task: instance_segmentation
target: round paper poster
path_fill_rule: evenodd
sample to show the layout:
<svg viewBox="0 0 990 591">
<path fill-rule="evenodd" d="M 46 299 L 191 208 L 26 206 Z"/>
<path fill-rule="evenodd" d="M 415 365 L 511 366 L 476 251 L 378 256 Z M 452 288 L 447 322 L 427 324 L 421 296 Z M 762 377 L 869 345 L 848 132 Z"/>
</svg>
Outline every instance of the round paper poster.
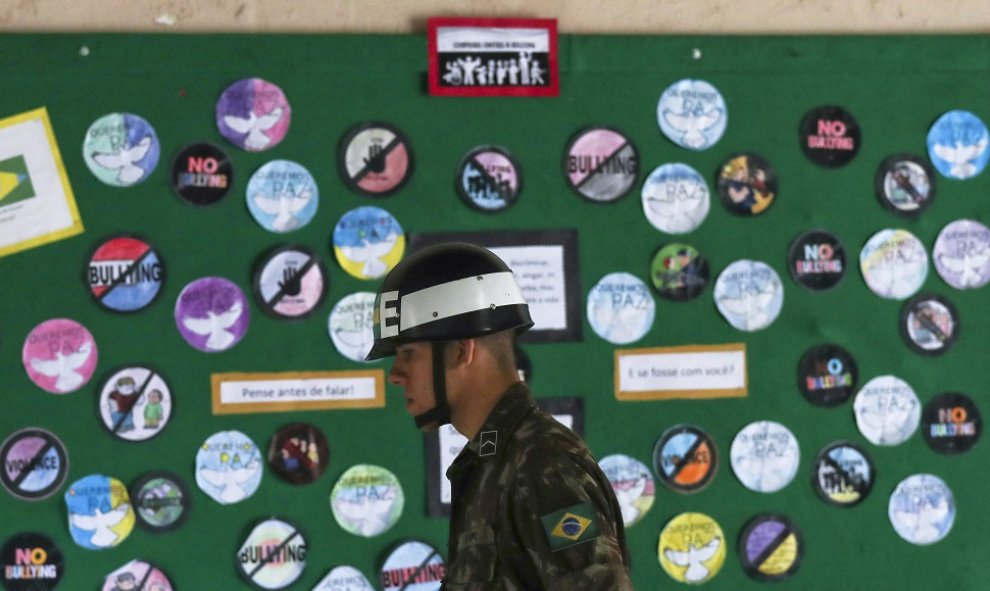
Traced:
<svg viewBox="0 0 990 591">
<path fill-rule="evenodd" d="M 565 150 L 564 173 L 568 184 L 581 196 L 594 202 L 607 203 L 615 201 L 626 195 L 634 184 L 639 168 L 639 159 L 636 148 L 626 136 L 614 129 L 603 127 L 592 127 L 581 130 L 570 142 Z"/>
<path fill-rule="evenodd" d="M 718 452 L 710 435 L 698 427 L 690 425 L 678 425 L 668 429 L 658 438 L 653 451 L 653 468 L 664 484 L 672 490 L 682 493 L 692 493 L 701 490 L 714 478 L 718 464 Z"/>
<path fill-rule="evenodd" d="M 744 571 L 756 580 L 765 581 L 776 581 L 786 579 L 798 569 L 803 555 L 803 543 L 800 531 L 786 516 L 773 514 L 763 514 L 755 517 L 748 522 L 740 535 L 739 546 L 739 555 Z"/>
<path fill-rule="evenodd" d="M 205 352 L 218 352 L 226 350 L 237 344 L 244 336 L 248 329 L 250 312 L 247 300 L 239 287 L 227 279 L 220 277 L 205 277 L 187 284 L 176 300 L 174 315 L 177 327 L 184 340 L 193 347 Z"/>
<path fill-rule="evenodd" d="M 100 416 L 104 425 L 113 436 L 126 441 L 143 441 L 158 435 L 165 427 L 171 418 L 173 406 L 170 388 L 162 375 L 148 367 L 132 366 L 117 370 L 105 380 L 100 390 L 99 407 Z"/>
<path fill-rule="evenodd" d="M 850 162 L 857 154 L 861 146 L 861 130 L 856 120 L 850 112 L 840 106 L 832 105 L 824 105 L 809 110 L 802 119 L 799 129 L 799 139 L 802 150 L 807 158 L 817 165 L 830 168 L 840 167 Z"/>
<path fill-rule="evenodd" d="M 374 591 L 374 588 L 362 572 L 351 566 L 345 565 L 333 568 L 311 591 Z"/>
<path fill-rule="evenodd" d="M 773 493 L 788 485 L 797 473 L 800 460 L 800 451 L 797 439 L 787 427 L 774 421 L 758 421 L 749 424 L 739 431 L 733 440 L 730 450 L 731 465 L 736 476 L 745 487 L 756 492 Z"/>
<path fill-rule="evenodd" d="M 144 561 L 138 560 L 132 560 L 105 577 L 102 591 L 172 591 L 173 587 L 167 576 L 158 568 Z"/>
<path fill-rule="evenodd" d="M 619 504 L 625 527 L 630 527 L 641 520 L 654 504 L 655 486 L 653 478 L 648 467 L 634 458 L 621 454 L 613 454 L 599 460 L 599 465 L 611 485 Z"/>
<path fill-rule="evenodd" d="M 213 434 L 203 443 L 196 455 L 196 483 L 202 491 L 219 503 L 226 505 L 239 502 L 253 495 L 260 485 L 263 472 L 263 462 L 259 449 L 247 435 L 238 431 L 225 431 Z"/>
<path fill-rule="evenodd" d="M 374 292 L 356 292 L 343 297 L 333 308 L 328 319 L 328 332 L 335 349 L 343 356 L 351 361 L 364 362 L 374 343 L 373 322 L 374 307 L 376 295 Z"/>
<path fill-rule="evenodd" d="M 657 108 L 657 116 L 659 127 L 665 136 L 679 146 L 693 150 L 705 150 L 719 141 L 727 125 L 728 114 L 725 101 L 717 89 L 707 81 L 683 79 L 668 87 L 660 97 Z"/>
<path fill-rule="evenodd" d="M 850 353 L 838 345 L 826 343 L 811 347 L 803 354 L 798 366 L 798 387 L 806 399 L 813 404 L 830 407 L 844 403 L 854 392 L 858 377 L 858 372 L 855 360 Z"/>
<path fill-rule="evenodd" d="M 138 519 L 138 524 L 151 531 L 158 532 L 170 531 L 182 524 L 188 515 L 190 504 L 190 493 L 184 481 L 174 474 L 164 471 L 152 471 L 141 476 L 131 489 L 131 497 Z"/>
<path fill-rule="evenodd" d="M 916 296 L 906 302 L 901 310 L 900 329 L 902 338 L 912 350 L 927 355 L 939 355 L 946 352 L 958 339 L 960 331 L 960 319 L 955 307 L 945 296 L 924 293 Z"/>
<path fill-rule="evenodd" d="M 86 281 L 92 295 L 100 305 L 109 310 L 117 312 L 134 312 L 145 308 L 155 300 L 161 289 L 165 278 L 163 262 L 153 247 L 145 241 L 131 236 L 118 236 L 102 242 L 92 254 L 86 272 Z"/>
<path fill-rule="evenodd" d="M 816 460 L 812 480 L 813 488 L 826 503 L 841 507 L 851 507 L 863 501 L 869 493 L 876 478 L 876 473 L 872 462 L 864 450 L 852 443 L 841 441 L 830 444 L 820 451 Z"/>
<path fill-rule="evenodd" d="M 922 242 L 909 231 L 898 229 L 884 229 L 873 235 L 860 252 L 860 268 L 867 286 L 878 296 L 890 299 L 902 300 L 910 297 L 920 289 L 928 274 L 928 255 Z"/>
<path fill-rule="evenodd" d="M 256 221 L 266 230 L 277 233 L 291 232 L 307 225 L 316 213 L 319 201 L 319 193 L 314 179 L 307 169 L 298 163 L 286 160 L 273 160 L 261 166 L 251 177 L 248 183 L 246 194 L 248 209 Z"/>
<path fill-rule="evenodd" d="M 269 444 L 267 458 L 270 469 L 287 482 L 298 485 L 308 484 L 319 478 L 325 471 L 330 461 L 330 450 L 325 436 L 319 428 L 309 423 L 291 423 L 280 428 L 273 436 Z"/>
<path fill-rule="evenodd" d="M 351 467 L 341 475 L 331 492 L 330 503 L 335 520 L 348 533 L 365 537 L 374 537 L 390 529 L 400 519 L 404 505 L 404 495 L 400 483 L 393 473 L 382 467 L 373 465 L 360 464 Z"/>
<path fill-rule="evenodd" d="M 292 584 L 302 575 L 306 562 L 308 548 L 306 540 L 296 526 L 282 519 L 270 518 L 259 523 L 254 527 L 238 550 L 236 557 L 236 563 L 240 572 L 245 579 L 256 587 L 267 590 L 282 589 Z"/>
<path fill-rule="evenodd" d="M 446 573 L 446 564 L 438 550 L 426 543 L 416 540 L 410 540 L 400 544 L 391 551 L 381 567 L 380 581 L 383 591 L 438 591 Z"/>
<path fill-rule="evenodd" d="M 483 146 L 472 149 L 463 159 L 458 170 L 456 185 L 457 192 L 465 203 L 476 210 L 492 213 L 504 210 L 515 204 L 519 197 L 522 183 L 521 169 L 508 151 L 496 146 Z"/>
<path fill-rule="evenodd" d="M 883 375 L 872 379 L 861 388 L 854 400 L 854 411 L 857 425 L 862 435 L 874 445 L 887 446 L 897 445 L 907 440 L 916 430 L 920 421 L 921 405 L 913 389 L 904 381 L 892 375 Z"/>
<path fill-rule="evenodd" d="M 64 558 L 61 550 L 48 536 L 35 532 L 26 532 L 16 534 L 6 539 L 0 549 L 0 586 L 9 591 L 52 591 L 57 588 L 64 574 Z"/>
<path fill-rule="evenodd" d="M 186 202 L 198 206 L 210 206 L 220 201 L 228 192 L 233 183 L 233 165 L 228 155 L 221 148 L 206 142 L 188 144 L 178 153 L 173 161 L 171 183 L 176 194 Z"/>
<path fill-rule="evenodd" d="M 94 474 L 82 478 L 71 484 L 64 496 L 67 508 L 69 529 L 74 542 L 84 548 L 94 550 L 106 549 L 117 545 L 124 541 L 134 528 L 135 517 L 126 487 L 116 478 Z"/>
<path fill-rule="evenodd" d="M 611 343 L 622 345 L 631 343 L 642 338 L 652 327 L 655 315 L 655 302 L 646 284 L 636 276 L 622 271 L 606 275 L 593 286 L 587 297 L 587 317 L 592 328 L 599 337 Z"/>
<path fill-rule="evenodd" d="M 917 545 L 928 545 L 940 541 L 951 531 L 956 514 L 956 507 L 953 493 L 944 481 L 936 475 L 922 473 L 909 476 L 900 482 L 891 495 L 888 506 L 888 517 L 895 531 L 902 539 Z"/>
<path fill-rule="evenodd" d="M 102 117 L 94 122 L 87 131 L 83 146 L 84 160 L 91 171 L 99 180 L 108 185 L 124 187 L 134 185 L 143 181 L 151 174 L 158 162 L 160 155 L 160 144 L 155 131 L 149 123 L 140 116 L 128 113 L 112 113 Z"/>
<path fill-rule="evenodd" d="M 706 258 L 693 246 L 681 243 L 671 243 L 660 248 L 653 257 L 650 266 L 650 278 L 653 286 L 663 298 L 676 301 L 686 301 L 699 296 L 709 281 L 709 266 Z"/>
<path fill-rule="evenodd" d="M 961 219 L 949 223 L 940 232 L 934 245 L 932 257 L 936 271 L 945 282 L 956 289 L 977 289 L 990 282 L 990 229 L 978 221 L 966 219 Z"/>
<path fill-rule="evenodd" d="M 92 334 L 82 325 L 72 319 L 56 318 L 41 323 L 30 332 L 25 340 L 22 351 L 22 361 L 29 378 L 39 387 L 48 392 L 59 394 L 64 394 L 76 391 L 88 383 L 97 366 L 98 350 Z"/>
<path fill-rule="evenodd" d="M 947 392 L 934 397 L 926 404 L 922 414 L 923 436 L 927 444 L 935 451 L 942 454 L 956 454 L 968 451 L 976 444 L 982 434 L 982 419 L 979 411 L 973 400 L 961 393 Z"/>
<path fill-rule="evenodd" d="M 778 193 L 778 182 L 776 172 L 767 160 L 757 154 L 747 153 L 740 153 L 729 156 L 719 169 L 717 180 L 718 191 L 724 205 L 733 213 L 743 216 L 754 216 L 765 212 L 773 203 Z"/>
<path fill-rule="evenodd" d="M 403 133 L 391 125 L 380 122 L 370 122 L 357 125 L 349 131 L 341 141 L 338 164 L 345 183 L 358 193 L 368 196 L 377 197 L 390 195 L 401 189 L 411 176 L 413 168 L 413 155 L 410 143 Z"/>
<path fill-rule="evenodd" d="M 717 308 L 722 315 L 735 329 L 749 332 L 756 331 L 769 327 L 778 316 L 782 308 L 784 296 L 784 288 L 775 270 L 764 262 L 745 259 L 741 259 L 732 263 L 721 272 L 716 281 L 714 288 L 714 297 Z"/>
<path fill-rule="evenodd" d="M 364 280 L 371 280 L 381 278 L 402 259 L 405 248 L 405 234 L 397 220 L 388 212 L 378 207 L 366 206 L 350 210 L 341 217 L 333 232 L 333 248 L 338 262 L 345 271 L 352 276 Z"/>
<path fill-rule="evenodd" d="M 724 563 L 726 552 L 725 536 L 717 522 L 706 514 L 690 512 L 685 512 L 674 517 L 665 525 L 659 536 L 658 549 L 658 559 L 665 572 L 676 581 L 689 584 L 700 584 L 708 581 L 717 575 Z"/>
<path fill-rule="evenodd" d="M 657 229 L 672 234 L 682 234 L 690 232 L 700 226 L 708 214 L 710 207 L 710 196 L 708 187 L 703 177 L 694 169 L 688 165 L 680 163 L 663 164 L 653 170 L 644 182 L 641 193 L 642 207 L 647 220 Z"/>
<path fill-rule="evenodd" d="M 219 133 L 236 146 L 254 152 L 271 149 L 280 143 L 287 133 L 291 118 L 291 109 L 283 92 L 278 86 L 260 78 L 247 78 L 236 81 L 224 90 L 216 104 L 215 115 Z"/>
<path fill-rule="evenodd" d="M 9 493 L 21 499 L 30 500 L 39 500 L 51 496 L 64 482 L 68 472 L 68 457 L 66 449 L 61 440 L 48 431 L 38 428 L 26 428 L 11 434 L 0 446 L 0 480 Z"/>
<path fill-rule="evenodd" d="M 279 247 L 266 256 L 256 272 L 254 282 L 254 293 L 259 304 L 265 312 L 276 318 L 298 319 L 307 317 L 322 303 L 326 295 L 329 281 L 322 264 L 309 248 L 298 245 Z"/>
<path fill-rule="evenodd" d="M 875 190 L 882 204 L 889 210 L 901 215 L 910 216 L 918 215 L 931 205 L 936 195 L 935 174 L 928 162 L 917 156 L 910 154 L 899 154 L 886 158 L 878 169 L 875 179 Z"/>
<path fill-rule="evenodd" d="M 942 175 L 950 178 L 962 180 L 973 177 L 981 173 L 990 159 L 990 150 L 987 145 L 990 141 L 990 133 L 982 120 L 971 112 L 962 110 L 953 110 L 942 115 L 930 128 L 927 139 L 929 157 L 936 168 Z"/>
<path fill-rule="evenodd" d="M 788 256 L 788 264 L 791 277 L 800 285 L 812 292 L 825 291 L 836 286 L 841 280 L 846 268 L 846 259 L 844 245 L 835 235 L 826 230 L 817 229 L 801 233 L 790 245 Z"/>
</svg>

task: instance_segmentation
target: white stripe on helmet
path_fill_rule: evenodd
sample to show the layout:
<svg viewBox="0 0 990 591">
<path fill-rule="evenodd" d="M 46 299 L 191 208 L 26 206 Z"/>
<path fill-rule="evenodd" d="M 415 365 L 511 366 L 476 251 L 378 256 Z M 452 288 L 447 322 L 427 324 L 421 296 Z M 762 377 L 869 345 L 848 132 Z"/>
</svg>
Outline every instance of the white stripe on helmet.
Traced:
<svg viewBox="0 0 990 591">
<path fill-rule="evenodd" d="M 402 297 L 399 308 L 400 323 L 399 328 L 400 335 L 403 331 L 431 322 L 470 312 L 510 305 L 527 304 L 511 272 L 498 272 L 474 276 L 429 287 Z"/>
</svg>

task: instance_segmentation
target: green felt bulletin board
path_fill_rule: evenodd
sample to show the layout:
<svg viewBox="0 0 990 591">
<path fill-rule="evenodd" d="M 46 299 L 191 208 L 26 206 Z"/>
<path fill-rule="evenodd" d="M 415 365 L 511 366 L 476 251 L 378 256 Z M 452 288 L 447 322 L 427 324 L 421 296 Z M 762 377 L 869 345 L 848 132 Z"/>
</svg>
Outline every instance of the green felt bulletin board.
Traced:
<svg viewBox="0 0 990 591">
<path fill-rule="evenodd" d="M 785 512 L 802 530 L 806 546 L 801 567 L 780 589 L 979 589 L 985 587 L 987 441 L 961 456 L 938 455 L 916 434 L 900 446 L 875 447 L 855 427 L 851 401 L 834 408 L 813 407 L 796 389 L 796 366 L 803 351 L 818 343 L 837 342 L 857 358 L 861 383 L 889 373 L 911 383 L 923 404 L 942 391 L 964 392 L 990 413 L 985 365 L 990 329 L 986 290 L 953 290 L 930 268 L 923 290 L 947 296 L 959 310 L 962 333 L 952 349 L 938 357 L 919 356 L 904 345 L 896 328 L 902 303 L 870 293 L 857 268 L 859 248 L 880 228 L 907 228 L 930 248 L 942 227 L 960 217 L 990 222 L 990 171 L 963 182 L 937 176 L 937 199 L 919 218 L 902 218 L 883 208 L 874 193 L 876 167 L 890 154 L 909 152 L 926 157 L 925 135 L 939 114 L 963 108 L 990 122 L 990 37 L 804 37 L 561 36 L 559 98 L 432 98 L 426 95 L 426 39 L 419 35 L 73 35 L 0 36 L 0 117 L 47 106 L 86 232 L 0 259 L 0 437 L 29 426 L 47 428 L 66 442 L 70 459 L 68 483 L 89 474 L 108 474 L 129 485 L 149 469 L 179 473 L 193 490 L 191 516 L 178 530 L 157 535 L 137 528 L 121 545 L 105 551 L 82 550 L 69 537 L 62 489 L 48 499 L 31 503 L 0 492 L 0 539 L 29 530 L 55 539 L 66 557 L 62 590 L 98 590 L 105 575 L 133 558 L 149 559 L 167 572 L 178 590 L 245 588 L 234 568 L 234 555 L 254 522 L 271 514 L 298 523 L 310 542 L 306 570 L 292 589 L 311 589 L 333 565 L 352 564 L 374 581 L 380 558 L 395 541 L 416 536 L 445 550 L 447 521 L 425 516 L 424 445 L 391 385 L 383 408 L 213 416 L 210 375 L 225 372 L 346 371 L 370 369 L 339 356 L 327 336 L 326 320 L 333 303 L 356 291 L 375 291 L 377 284 L 348 277 L 333 258 L 329 238 L 340 215 L 360 205 L 377 205 L 393 213 L 408 233 L 577 229 L 581 298 L 604 274 L 623 270 L 647 280 L 649 260 L 658 247 L 675 239 L 690 242 L 708 257 L 713 277 L 735 259 L 763 260 L 776 270 L 786 287 L 782 313 L 769 328 L 751 333 L 738 332 L 719 316 L 709 288 L 692 302 L 658 300 L 655 325 L 633 348 L 745 343 L 749 395 L 726 399 L 618 402 L 613 394 L 613 346 L 597 337 L 583 318 L 583 341 L 527 344 L 536 397 L 583 396 L 585 438 L 597 457 L 622 452 L 648 464 L 656 437 L 673 424 L 692 423 L 710 431 L 723 460 L 713 482 L 701 492 L 682 496 L 659 485 L 651 512 L 627 532 L 634 584 L 644 590 L 677 588 L 657 563 L 657 540 L 664 523 L 684 511 L 714 516 L 728 537 L 728 560 L 706 589 L 760 588 L 739 566 L 736 538 L 746 521 L 760 512 Z M 181 288 L 198 277 L 220 275 L 249 290 L 255 262 L 263 252 L 290 241 L 318 251 L 331 275 L 329 296 L 315 315 L 301 322 L 278 321 L 263 314 L 253 299 L 249 334 L 230 351 L 207 355 L 188 346 L 176 331 L 172 310 Z M 313 484 L 293 487 L 266 470 L 259 491 L 241 503 L 223 507 L 195 488 L 194 456 L 210 434 L 237 428 L 264 449 L 278 426 L 295 421 L 312 421 L 326 432 L 332 453 L 328 472 Z M 164 258 L 168 276 L 159 300 L 137 314 L 111 314 L 96 305 L 82 279 L 89 253 L 104 237 L 125 231 L 150 239 Z M 632 193 L 612 205 L 586 202 L 566 186 L 560 166 L 565 144 L 578 129 L 593 124 L 611 125 L 627 133 L 638 148 L 642 170 Z M 96 411 L 99 384 L 115 367 L 147 362 L 165 373 L 175 397 L 174 419 L 159 437 L 138 444 L 115 439 L 102 427 Z M 370 120 L 386 121 L 406 132 L 415 155 L 414 176 L 396 195 L 377 199 L 360 196 L 345 186 L 336 167 L 340 139 L 353 125 Z M 149 180 L 127 189 L 103 185 L 85 167 L 80 148 L 89 124 L 111 111 L 139 113 L 155 127 L 162 145 L 162 159 Z M 95 378 L 78 392 L 61 396 L 45 393 L 29 381 L 19 359 L 25 337 L 40 321 L 70 317 L 90 328 L 100 349 Z M 226 143 L 217 131 L 213 110 L 220 92 L 236 79 L 256 76 L 281 86 L 294 110 L 286 139 L 271 151 L 248 153 Z M 406 513 L 388 533 L 367 540 L 344 532 L 329 513 L 328 494 L 337 477 L 358 462 L 383 465 L 398 475 L 406 494 Z M 252 171 L 275 157 L 300 162 L 312 172 L 321 191 L 318 213 L 308 226 L 285 235 L 270 234 L 250 218 L 243 196 Z M 770 495 L 748 491 L 732 476 L 727 450 L 736 431 L 761 418 L 782 422 L 798 437 L 802 453 L 799 474 L 785 489 Z M 686 162 L 705 176 L 713 193 L 711 212 L 699 229 L 678 238 L 658 232 L 644 218 L 638 190 L 649 170 L 668 162 Z M 728 130 L 715 146 L 699 153 L 678 147 L 659 133 L 656 104 L 663 89 L 683 77 L 708 80 L 725 96 L 729 111 Z M 912 473 L 936 473 L 953 489 L 958 509 L 952 533 L 932 546 L 914 546 L 897 537 L 887 518 L 888 495 L 899 481 Z M 506 147 L 522 165 L 525 181 L 519 202 L 504 213 L 486 214 L 467 208 L 454 192 L 454 171 L 467 150 L 484 143 Z M 878 475 L 870 497 L 850 510 L 824 504 L 810 487 L 812 463 L 819 449 L 840 438 L 858 442 L 872 455 Z M 205 209 L 186 204 L 173 194 L 167 181 L 171 157 L 193 140 L 224 145 L 235 165 L 233 188 L 223 202 Z M 777 201 L 761 216 L 746 218 L 728 213 L 714 194 L 715 171 L 726 155 L 754 150 L 774 164 L 781 182 Z M 799 149 L 797 127 L 805 111 L 822 104 L 843 105 L 862 127 L 862 149 L 849 165 L 830 170 L 808 162 Z M 845 243 L 849 268 L 840 286 L 820 294 L 801 289 L 786 272 L 786 249 L 797 234 L 818 227 L 832 230 Z"/>
</svg>

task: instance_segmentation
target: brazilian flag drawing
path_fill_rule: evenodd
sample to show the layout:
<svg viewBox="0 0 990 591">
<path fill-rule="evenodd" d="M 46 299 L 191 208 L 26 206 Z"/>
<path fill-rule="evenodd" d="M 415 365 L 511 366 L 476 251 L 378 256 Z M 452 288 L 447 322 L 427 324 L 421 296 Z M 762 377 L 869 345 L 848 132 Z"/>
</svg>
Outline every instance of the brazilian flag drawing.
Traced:
<svg viewBox="0 0 990 591">
<path fill-rule="evenodd" d="M 581 503 L 541 517 L 542 522 L 551 550 L 554 551 L 597 538 L 600 534 L 595 512 L 589 503 Z"/>
<path fill-rule="evenodd" d="M 15 156 L 15 157 L 0 161 L 0 207 L 31 198 L 35 196 L 34 189 L 27 168 L 24 156 Z"/>
</svg>

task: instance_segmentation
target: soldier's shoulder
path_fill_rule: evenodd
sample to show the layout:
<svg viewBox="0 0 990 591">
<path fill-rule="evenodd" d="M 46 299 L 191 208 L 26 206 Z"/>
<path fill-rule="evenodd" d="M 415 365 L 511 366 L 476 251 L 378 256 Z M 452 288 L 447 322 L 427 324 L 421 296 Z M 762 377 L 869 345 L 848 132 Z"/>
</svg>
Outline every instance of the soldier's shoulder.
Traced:
<svg viewBox="0 0 990 591">
<path fill-rule="evenodd" d="M 537 408 L 521 420 L 513 434 L 513 438 L 519 448 L 547 453 L 576 453 L 582 455 L 588 453 L 586 444 L 576 433 L 558 421 L 551 415 Z"/>
<path fill-rule="evenodd" d="M 596 463 L 581 438 L 572 431 L 542 411 L 533 413 L 521 422 L 513 437 L 510 465 L 512 471 L 522 478 L 532 480 L 544 480 L 550 477 L 559 481 L 583 482 L 596 467 Z"/>
</svg>

